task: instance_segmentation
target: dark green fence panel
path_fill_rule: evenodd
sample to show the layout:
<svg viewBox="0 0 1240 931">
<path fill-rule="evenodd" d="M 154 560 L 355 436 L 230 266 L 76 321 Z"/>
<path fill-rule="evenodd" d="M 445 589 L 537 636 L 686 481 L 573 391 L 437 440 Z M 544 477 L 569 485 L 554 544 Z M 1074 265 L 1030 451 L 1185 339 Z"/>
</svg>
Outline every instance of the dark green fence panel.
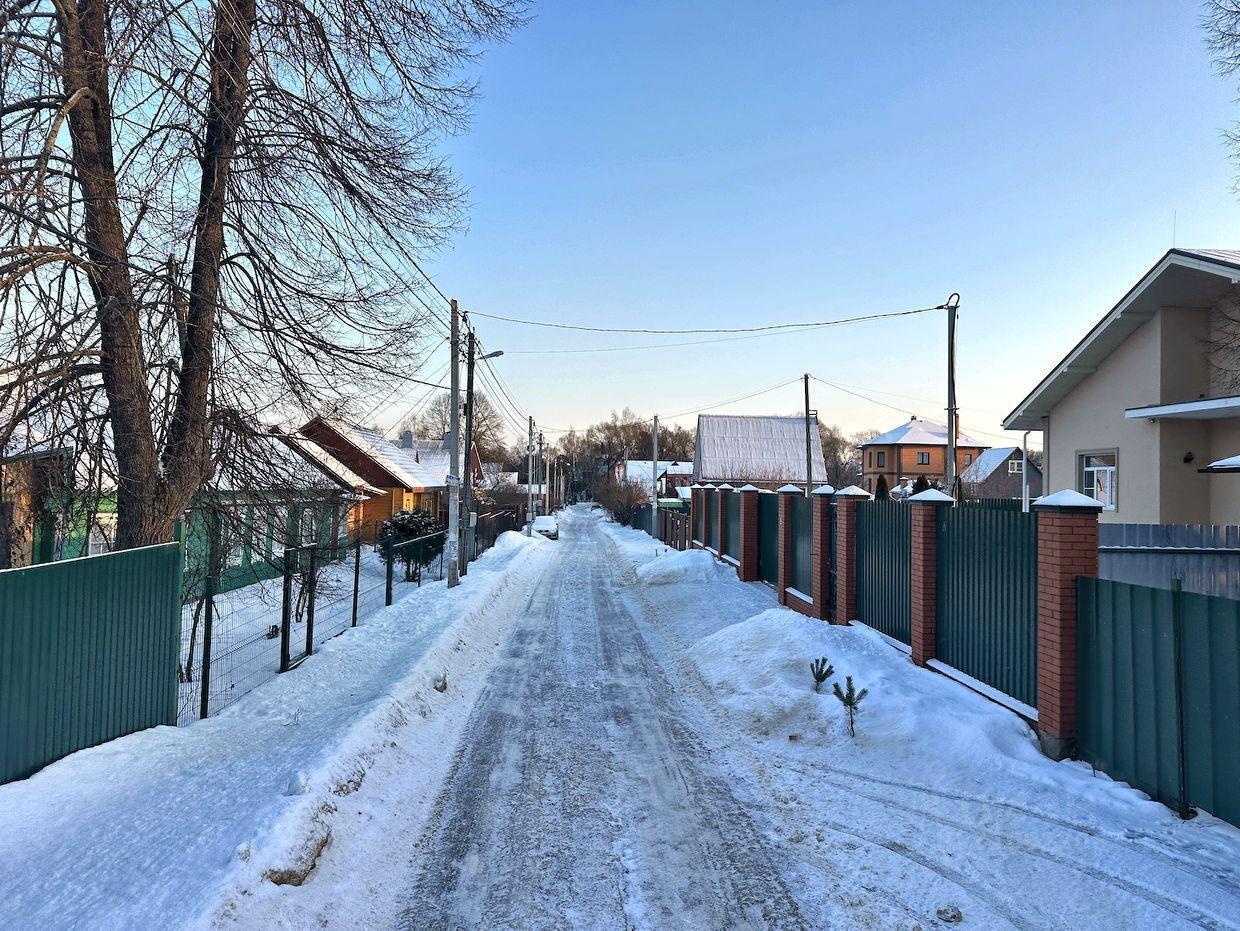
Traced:
<svg viewBox="0 0 1240 931">
<path fill-rule="evenodd" d="M 181 631 L 181 544 L 174 543 L 0 572 L 0 752 L 0 783 L 26 777 L 65 755 L 157 724 L 175 725 L 177 718 L 177 668 Z"/>
<path fill-rule="evenodd" d="M 1234 824 L 1240 824 L 1240 601 L 1103 580 L 1078 579 L 1078 751 L 1080 756 L 1118 780 L 1125 781 L 1168 805 L 1199 807 Z"/>
<path fill-rule="evenodd" d="M 723 552 L 735 559 L 739 559 L 740 551 L 740 495 L 737 491 L 727 492 L 725 500 L 726 520 L 726 535 L 725 548 Z"/>
<path fill-rule="evenodd" d="M 778 585 L 778 494 L 759 493 L 758 498 L 759 538 L 759 575 L 762 580 L 772 585 Z"/>
<path fill-rule="evenodd" d="M 717 497 L 719 493 L 716 489 L 706 489 L 703 494 L 704 506 L 704 534 L 702 542 L 707 548 L 718 549 L 717 532 Z"/>
<path fill-rule="evenodd" d="M 631 526 L 635 529 L 650 533 L 651 512 L 649 506 L 641 508 L 634 512 L 631 521 Z"/>
<path fill-rule="evenodd" d="M 801 494 L 791 495 L 792 537 L 792 569 L 790 581 L 792 587 L 807 596 L 812 596 L 812 511 L 810 499 Z"/>
<path fill-rule="evenodd" d="M 857 619 L 889 636 L 906 644 L 910 642 L 911 597 L 910 592 L 910 506 L 897 501 L 862 501 L 857 507 Z"/>
<path fill-rule="evenodd" d="M 1037 516 L 1004 503 L 978 502 L 938 508 L 937 557 L 936 658 L 1028 705 L 1036 707 L 1037 569 Z"/>
</svg>

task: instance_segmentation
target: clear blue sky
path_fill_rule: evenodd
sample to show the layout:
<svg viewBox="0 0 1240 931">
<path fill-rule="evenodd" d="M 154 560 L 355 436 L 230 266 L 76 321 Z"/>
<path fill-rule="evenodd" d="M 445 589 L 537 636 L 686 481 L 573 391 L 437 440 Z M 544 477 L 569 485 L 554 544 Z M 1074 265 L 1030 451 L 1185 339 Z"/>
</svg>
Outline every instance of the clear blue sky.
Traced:
<svg viewBox="0 0 1240 931">
<path fill-rule="evenodd" d="M 469 231 L 426 265 L 445 290 L 476 311 L 605 326 L 738 326 L 875 313 L 936 304 L 954 290 L 962 294 L 959 375 L 963 430 L 998 432 L 1000 419 L 1171 244 L 1174 213 L 1177 245 L 1240 248 L 1240 208 L 1220 132 L 1240 115 L 1232 87 L 1212 71 L 1195 3 L 1012 4 L 665 2 L 588 3 L 545 0 L 508 45 L 488 51 L 476 70 L 482 92 L 471 131 L 444 146 L 470 192 Z M 485 341 L 509 353 L 497 363 L 519 402 L 547 426 L 583 426 L 627 405 L 644 415 L 673 413 L 756 390 L 808 371 L 843 384 L 926 399 L 924 403 L 874 393 L 898 412 L 816 385 L 812 399 L 824 419 L 852 429 L 895 426 L 908 410 L 943 419 L 945 338 L 942 316 L 929 316 L 709 346 L 605 354 L 517 355 L 516 350 L 631 345 L 668 339 L 545 331 L 475 318 Z M 730 407 L 735 412 L 793 412 L 801 406 L 796 386 Z"/>
</svg>

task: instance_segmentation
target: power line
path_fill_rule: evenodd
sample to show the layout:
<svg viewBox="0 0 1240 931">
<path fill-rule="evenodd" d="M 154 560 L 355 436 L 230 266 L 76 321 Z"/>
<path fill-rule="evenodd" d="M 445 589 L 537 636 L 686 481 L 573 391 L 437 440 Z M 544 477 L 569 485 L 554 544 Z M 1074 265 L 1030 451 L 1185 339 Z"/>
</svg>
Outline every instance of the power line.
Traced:
<svg viewBox="0 0 1240 931">
<path fill-rule="evenodd" d="M 932 307 L 857 316 L 826 321 L 772 324 L 754 327 L 726 328 L 653 329 L 647 328 L 610 328 L 529 320 L 474 311 L 470 311 L 470 315 L 513 323 L 540 327 L 590 332 L 636 334 L 668 335 L 757 333 L 781 330 L 799 330 L 820 328 L 864 321 L 916 315 L 944 309 L 945 304 Z"/>
</svg>

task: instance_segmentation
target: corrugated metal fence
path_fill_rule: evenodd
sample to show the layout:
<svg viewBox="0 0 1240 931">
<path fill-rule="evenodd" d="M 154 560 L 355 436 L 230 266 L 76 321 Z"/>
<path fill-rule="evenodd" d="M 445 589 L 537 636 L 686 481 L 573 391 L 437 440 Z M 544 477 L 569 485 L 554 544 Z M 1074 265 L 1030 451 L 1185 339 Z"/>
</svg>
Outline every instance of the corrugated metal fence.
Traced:
<svg viewBox="0 0 1240 931">
<path fill-rule="evenodd" d="M 0 783 L 23 777 L 68 754 L 157 724 L 176 724 L 178 655 L 181 629 L 182 544 L 174 543 L 0 572 L 0 716 Z"/>
<path fill-rule="evenodd" d="M 863 501 L 857 505 L 857 612 L 860 621 L 907 645 L 910 641 L 911 506 L 895 501 Z"/>
<path fill-rule="evenodd" d="M 1025 703 L 1036 707 L 1037 569 L 1037 515 L 1009 506 L 987 502 L 962 502 L 956 507 L 938 507 L 937 552 L 936 656 L 939 660 Z"/>
<path fill-rule="evenodd" d="M 1240 601 L 1103 580 L 1078 579 L 1078 745 L 1080 755 L 1115 778 L 1127 782 L 1172 807 L 1196 806 L 1240 825 Z"/>
<path fill-rule="evenodd" d="M 801 494 L 791 495 L 792 541 L 792 570 L 790 580 L 792 587 L 808 597 L 812 597 L 813 585 L 812 560 L 812 511 L 810 499 Z"/>
<path fill-rule="evenodd" d="M 1179 579 L 1184 591 L 1240 599 L 1240 527 L 1184 524 L 1166 525 L 1103 523 L 1099 529 L 1099 575 L 1103 579 L 1170 589 L 1172 580 Z"/>
<path fill-rule="evenodd" d="M 740 495 L 737 491 L 727 492 L 725 502 L 726 524 L 726 537 L 723 552 L 735 559 L 739 557 L 740 553 Z"/>
<path fill-rule="evenodd" d="M 758 497 L 759 543 L 759 575 L 762 580 L 773 586 L 778 584 L 778 566 L 779 550 L 778 527 L 778 494 L 759 493 Z"/>
</svg>

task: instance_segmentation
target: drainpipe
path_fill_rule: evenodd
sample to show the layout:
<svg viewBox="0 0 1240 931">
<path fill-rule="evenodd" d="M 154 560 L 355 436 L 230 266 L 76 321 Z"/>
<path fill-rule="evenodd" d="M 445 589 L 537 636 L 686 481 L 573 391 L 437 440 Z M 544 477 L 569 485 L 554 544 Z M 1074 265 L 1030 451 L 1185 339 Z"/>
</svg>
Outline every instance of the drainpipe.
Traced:
<svg viewBox="0 0 1240 931">
<path fill-rule="evenodd" d="M 1028 446 L 1027 448 L 1028 437 L 1031 430 L 1025 430 L 1022 436 L 1022 511 L 1028 513 L 1030 508 L 1028 471 Z"/>
</svg>

